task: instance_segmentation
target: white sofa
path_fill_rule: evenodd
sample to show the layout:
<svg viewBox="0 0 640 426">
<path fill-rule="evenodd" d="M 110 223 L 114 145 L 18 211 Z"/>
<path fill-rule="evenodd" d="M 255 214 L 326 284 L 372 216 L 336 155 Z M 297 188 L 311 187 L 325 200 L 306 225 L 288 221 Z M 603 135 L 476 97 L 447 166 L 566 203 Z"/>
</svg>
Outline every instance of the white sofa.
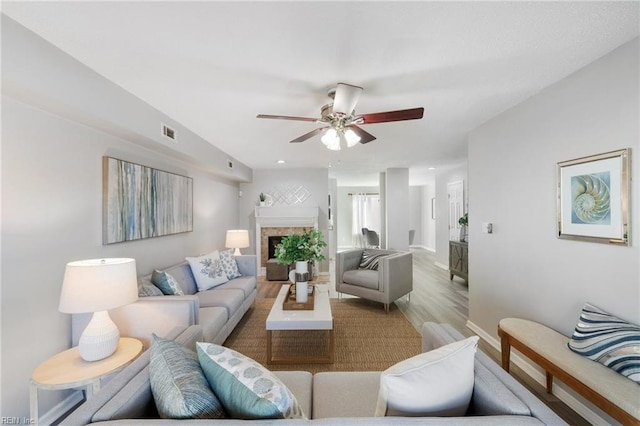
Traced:
<svg viewBox="0 0 640 426">
<path fill-rule="evenodd" d="M 141 297 L 134 303 L 110 311 L 110 316 L 119 328 L 121 336 L 134 337 L 141 340 L 145 348 L 149 347 L 150 339 L 153 332 L 161 336 L 166 334 L 177 326 L 187 326 L 197 324 L 202 326 L 203 341 L 219 344 L 223 343 L 255 300 L 257 293 L 256 255 L 235 256 L 239 271 L 242 276 L 203 292 L 198 292 L 196 283 L 188 263 L 184 262 L 167 268 L 161 269 L 173 276 L 180 285 L 185 296 L 155 296 Z M 72 320 L 72 332 L 73 346 L 77 345 L 81 334 L 90 319 L 90 314 L 74 314 Z M 150 280 L 151 275 L 140 277 L 141 280 Z"/>
</svg>

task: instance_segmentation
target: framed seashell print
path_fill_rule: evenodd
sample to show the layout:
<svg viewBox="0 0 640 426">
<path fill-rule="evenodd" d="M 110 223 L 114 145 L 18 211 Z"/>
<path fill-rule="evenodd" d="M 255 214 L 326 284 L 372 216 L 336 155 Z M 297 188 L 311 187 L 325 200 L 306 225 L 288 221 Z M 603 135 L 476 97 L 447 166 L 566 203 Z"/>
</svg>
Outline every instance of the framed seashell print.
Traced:
<svg viewBox="0 0 640 426">
<path fill-rule="evenodd" d="M 578 240 L 619 245 L 629 245 L 630 213 L 630 147 L 619 150 L 557 163 L 557 192 L 558 238 Z"/>
</svg>

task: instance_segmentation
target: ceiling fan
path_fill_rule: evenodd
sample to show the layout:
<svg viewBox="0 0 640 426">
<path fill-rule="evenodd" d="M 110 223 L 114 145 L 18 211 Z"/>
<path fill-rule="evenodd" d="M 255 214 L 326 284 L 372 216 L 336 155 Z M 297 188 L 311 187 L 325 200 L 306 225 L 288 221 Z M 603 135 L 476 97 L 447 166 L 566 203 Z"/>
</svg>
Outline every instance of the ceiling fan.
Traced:
<svg viewBox="0 0 640 426">
<path fill-rule="evenodd" d="M 259 114 L 256 118 L 278 119 L 313 122 L 325 124 L 325 126 L 318 128 L 289 142 L 300 143 L 316 135 L 323 134 L 321 141 L 331 150 L 341 150 L 341 140 L 345 140 L 347 146 L 351 147 L 359 143 L 365 144 L 376 139 L 376 137 L 362 129 L 360 125 L 419 119 L 423 118 L 424 107 L 401 110 L 363 114 L 355 114 L 355 107 L 364 88 L 344 83 L 338 83 L 336 88 L 329 89 L 328 96 L 334 101 L 322 107 L 321 112 L 321 118 L 315 118 Z"/>
</svg>

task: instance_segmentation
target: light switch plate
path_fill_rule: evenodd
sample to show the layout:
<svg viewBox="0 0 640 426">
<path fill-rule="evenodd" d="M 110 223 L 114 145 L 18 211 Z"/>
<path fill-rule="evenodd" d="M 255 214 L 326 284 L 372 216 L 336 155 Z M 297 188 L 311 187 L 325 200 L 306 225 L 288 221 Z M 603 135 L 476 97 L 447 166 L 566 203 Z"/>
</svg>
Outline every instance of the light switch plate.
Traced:
<svg viewBox="0 0 640 426">
<path fill-rule="evenodd" d="M 482 232 L 491 234 L 493 226 L 492 223 L 487 222 L 483 222 L 482 225 Z"/>
</svg>

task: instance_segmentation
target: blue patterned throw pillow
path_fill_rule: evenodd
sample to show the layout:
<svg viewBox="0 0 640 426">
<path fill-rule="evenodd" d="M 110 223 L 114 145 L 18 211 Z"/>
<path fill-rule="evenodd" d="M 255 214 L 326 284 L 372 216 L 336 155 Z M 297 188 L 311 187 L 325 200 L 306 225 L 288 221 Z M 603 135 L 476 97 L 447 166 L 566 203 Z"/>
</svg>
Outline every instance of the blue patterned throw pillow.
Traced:
<svg viewBox="0 0 640 426">
<path fill-rule="evenodd" d="M 236 419 L 252 420 L 258 419 L 306 418 L 295 397 L 287 387 L 272 373 L 254 360 L 228 348 L 214 344 L 197 342 L 197 349 L 198 357 L 205 376 L 214 392 L 221 402 L 229 416 Z"/>
<path fill-rule="evenodd" d="M 156 407 L 161 418 L 170 419 L 208 419 L 225 418 L 225 413 L 222 405 L 209 386 L 201 368 L 196 354 L 191 350 L 173 341 L 161 338 L 153 334 L 150 352 L 149 377 L 152 393 Z"/>
<path fill-rule="evenodd" d="M 600 309 L 588 303 L 585 303 L 571 339 L 568 344 L 569 349 L 600 363 L 640 384 L 640 326 L 627 322 Z"/>
<path fill-rule="evenodd" d="M 162 296 L 163 295 L 162 291 L 149 280 L 149 278 L 138 278 L 138 297 L 158 296 Z"/>
<path fill-rule="evenodd" d="M 223 269 L 224 269 L 228 279 L 231 280 L 237 278 L 241 276 L 240 272 L 239 272 L 237 263 L 233 255 L 233 250 L 231 249 L 229 250 L 222 251 L 218 254 L 220 254 L 220 260 L 222 264 Z"/>
<path fill-rule="evenodd" d="M 176 279 L 166 272 L 162 271 L 154 270 L 151 279 L 152 283 L 158 288 L 159 288 L 164 295 L 185 295 Z"/>
</svg>

